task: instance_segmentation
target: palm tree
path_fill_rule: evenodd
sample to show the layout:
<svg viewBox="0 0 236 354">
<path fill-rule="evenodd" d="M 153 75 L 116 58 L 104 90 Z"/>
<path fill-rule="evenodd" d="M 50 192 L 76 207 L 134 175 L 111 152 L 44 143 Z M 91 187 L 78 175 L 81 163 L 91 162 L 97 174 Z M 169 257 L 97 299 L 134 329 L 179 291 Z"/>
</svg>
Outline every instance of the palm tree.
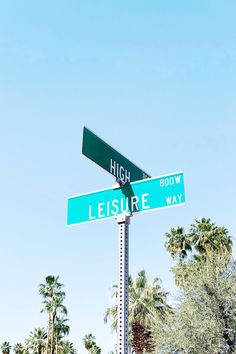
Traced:
<svg viewBox="0 0 236 354">
<path fill-rule="evenodd" d="M 56 317 L 54 326 L 54 330 L 56 334 L 59 338 L 60 335 L 61 337 L 66 336 L 69 334 L 70 330 L 70 328 L 68 324 L 67 323 L 69 320 L 67 318 L 61 317 Z"/>
<path fill-rule="evenodd" d="M 167 240 L 165 244 L 167 250 L 171 255 L 174 258 L 178 257 L 180 264 L 182 264 L 184 259 L 187 257 L 187 251 L 192 251 L 191 243 L 191 239 L 188 234 L 184 234 L 184 229 L 181 227 L 177 227 L 175 228 L 171 228 L 170 232 L 165 234 L 167 239 Z"/>
<path fill-rule="evenodd" d="M 171 228 L 170 232 L 166 233 L 165 235 L 167 239 L 166 243 L 165 244 L 166 249 L 171 255 L 173 259 L 179 258 L 178 259 L 179 263 L 173 269 L 175 277 L 175 281 L 176 285 L 181 287 L 185 287 L 186 273 L 186 265 L 184 261 L 188 254 L 188 251 L 192 252 L 192 241 L 189 235 L 184 233 L 184 228 L 182 227 L 177 227 L 175 228 Z"/>
<path fill-rule="evenodd" d="M 54 322 L 58 311 L 65 314 L 67 313 L 66 308 L 63 304 L 63 301 L 65 297 L 65 292 L 62 291 L 63 286 L 64 285 L 58 282 L 59 276 L 55 277 L 55 276 L 50 275 L 45 278 L 45 283 L 39 284 L 39 294 L 43 296 L 43 301 L 44 307 L 41 312 L 46 311 L 48 314 L 48 328 L 46 348 L 46 354 L 49 354 L 49 343 L 51 346 L 51 354 L 53 354 L 54 346 Z"/>
<path fill-rule="evenodd" d="M 99 354 L 101 353 L 101 349 L 96 343 L 96 338 L 91 334 L 87 334 L 83 339 L 84 345 L 86 349 L 89 353 L 94 354 Z"/>
<path fill-rule="evenodd" d="M 61 290 L 64 286 L 64 285 L 58 282 L 59 276 L 56 277 L 51 275 L 48 275 L 45 279 L 45 283 L 41 283 L 39 286 L 39 294 L 43 296 L 45 298 L 52 298 L 56 296 L 57 295 L 61 296 L 65 296 L 65 293 Z"/>
<path fill-rule="evenodd" d="M 69 334 L 70 328 L 68 324 L 67 323 L 68 321 L 69 320 L 63 317 L 56 317 L 54 325 L 55 340 L 56 344 L 56 354 L 58 354 L 58 344 L 59 340 L 60 340 L 65 336 Z"/>
<path fill-rule="evenodd" d="M 83 342 L 86 350 L 91 353 L 91 350 L 95 343 L 96 338 L 91 334 L 86 334 L 83 339 Z"/>
<path fill-rule="evenodd" d="M 135 353 L 142 353 L 145 349 L 148 353 L 154 351 L 154 347 L 152 339 L 151 326 L 157 315 L 164 320 L 166 314 L 170 311 L 170 307 L 167 305 L 166 300 L 167 293 L 162 290 L 159 279 L 155 278 L 151 284 L 148 284 L 145 270 L 138 272 L 138 276 L 134 281 L 130 275 L 129 280 L 129 326 L 131 330 L 130 337 L 131 337 L 130 342 Z M 109 318 L 113 319 L 112 328 L 116 328 L 117 314 L 117 305 L 112 308 L 108 308 L 104 319 L 106 323 Z M 117 286 L 113 286 L 113 297 L 117 297 Z"/>
<path fill-rule="evenodd" d="M 76 354 L 76 350 L 71 342 L 67 340 L 61 340 L 59 343 L 58 349 L 58 353 L 61 354 Z"/>
<path fill-rule="evenodd" d="M 195 224 L 191 224 L 190 231 L 190 236 L 192 240 L 194 247 L 199 254 L 205 255 L 205 257 L 209 256 L 213 252 L 218 254 L 222 254 L 226 252 L 230 254 L 232 251 L 232 240 L 227 229 L 223 227 L 216 226 L 209 218 L 202 218 L 198 220 L 195 220 Z"/>
<path fill-rule="evenodd" d="M 101 354 L 101 349 L 96 343 L 92 346 L 91 350 L 91 354 Z"/>
<path fill-rule="evenodd" d="M 131 345 L 136 353 L 143 352 L 145 349 L 148 353 L 154 351 L 154 347 L 150 329 L 152 324 L 155 320 L 155 316 L 158 316 L 164 319 L 165 314 L 170 310 L 169 306 L 166 303 L 166 299 L 167 293 L 161 289 L 159 278 L 155 278 L 151 284 L 148 284 L 145 270 L 143 270 L 138 273 L 138 277 L 133 281 L 131 276 L 129 280 L 129 319 L 132 335 Z"/>
<path fill-rule="evenodd" d="M 27 338 L 25 344 L 26 350 L 32 350 L 34 353 L 41 354 L 46 346 L 47 333 L 45 329 L 43 328 L 38 327 L 31 331 L 28 340 Z"/>
<path fill-rule="evenodd" d="M 50 339 L 51 343 L 51 354 L 53 354 L 55 344 L 54 342 L 55 328 L 55 324 L 56 318 L 58 313 L 67 314 L 67 310 L 63 302 L 64 299 L 60 297 L 55 297 L 47 301 L 46 299 L 44 302 L 44 309 L 49 315 L 50 313 L 51 319 L 50 325 L 51 331 L 51 335 Z"/>
<path fill-rule="evenodd" d="M 20 343 L 16 343 L 14 347 L 13 348 L 14 353 L 17 354 L 23 354 L 24 352 L 24 348 L 22 344 Z"/>
<path fill-rule="evenodd" d="M 2 354 L 9 354 L 10 352 L 11 347 L 9 342 L 5 341 L 6 342 L 3 342 L 1 346 Z"/>
</svg>

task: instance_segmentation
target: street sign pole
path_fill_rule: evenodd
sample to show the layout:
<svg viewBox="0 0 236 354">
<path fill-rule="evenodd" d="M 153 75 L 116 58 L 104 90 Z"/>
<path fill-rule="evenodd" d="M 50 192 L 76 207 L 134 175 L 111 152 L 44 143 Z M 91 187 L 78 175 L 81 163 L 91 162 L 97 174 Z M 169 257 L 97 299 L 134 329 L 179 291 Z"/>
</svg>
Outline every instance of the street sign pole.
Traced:
<svg viewBox="0 0 236 354">
<path fill-rule="evenodd" d="M 117 354 L 128 354 L 128 304 L 129 300 L 128 291 L 129 262 L 129 232 L 130 214 L 119 214 L 116 219 L 119 227 L 119 273 L 118 296 L 117 319 Z"/>
<path fill-rule="evenodd" d="M 128 290 L 129 266 L 129 230 L 130 218 L 134 213 L 147 212 L 154 210 L 185 205 L 184 180 L 183 172 L 178 172 L 153 178 L 142 170 L 112 147 L 87 128 L 83 127 L 83 134 L 82 153 L 91 160 L 115 177 L 118 184 L 110 188 L 69 198 L 68 202 L 67 225 L 73 225 L 103 220 L 116 217 L 119 230 L 119 277 L 117 303 L 117 354 L 128 354 L 128 316 L 129 294 Z"/>
</svg>

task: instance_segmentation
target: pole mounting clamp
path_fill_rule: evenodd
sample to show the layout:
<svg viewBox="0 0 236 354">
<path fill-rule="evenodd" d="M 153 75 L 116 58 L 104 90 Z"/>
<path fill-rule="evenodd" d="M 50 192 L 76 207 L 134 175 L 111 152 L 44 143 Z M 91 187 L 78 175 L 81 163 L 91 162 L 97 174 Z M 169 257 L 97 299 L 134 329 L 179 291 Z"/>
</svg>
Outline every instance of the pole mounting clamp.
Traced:
<svg viewBox="0 0 236 354">
<path fill-rule="evenodd" d="M 118 224 L 123 223 L 129 224 L 130 223 L 130 219 L 131 215 L 130 213 L 122 213 L 124 214 L 119 214 L 116 216 L 116 220 Z"/>
</svg>

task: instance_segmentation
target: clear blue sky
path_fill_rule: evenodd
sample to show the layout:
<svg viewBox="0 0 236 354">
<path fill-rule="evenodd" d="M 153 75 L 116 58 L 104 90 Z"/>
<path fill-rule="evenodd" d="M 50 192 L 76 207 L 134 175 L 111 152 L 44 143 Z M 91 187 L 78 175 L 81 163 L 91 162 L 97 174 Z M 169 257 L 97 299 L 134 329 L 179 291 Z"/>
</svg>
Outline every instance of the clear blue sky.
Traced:
<svg viewBox="0 0 236 354">
<path fill-rule="evenodd" d="M 163 1 L 155 0 L 112 0 L 22 1 L 1 1 L 0 20 L 0 152 L 1 170 L 0 179 L 1 201 L 0 205 L 1 225 L 0 269 L 1 289 L 0 314 L 0 341 L 9 340 L 12 344 L 23 341 L 34 327 L 46 324 L 46 315 L 40 314 L 41 300 L 37 292 L 38 284 L 49 274 L 59 275 L 65 286 L 71 330 L 70 339 L 83 354 L 82 337 L 92 331 L 105 353 L 114 348 L 116 338 L 110 334 L 109 326 L 102 324 L 106 307 L 111 304 L 109 288 L 117 281 L 117 258 L 118 242 L 116 221 L 112 220 L 66 228 L 66 215 L 67 197 L 111 186 L 114 180 L 81 155 L 81 142 L 82 124 L 86 125 L 153 176 L 183 170 L 185 174 L 187 206 L 134 216 L 130 228 L 130 271 L 134 275 L 144 266 L 151 280 L 155 275 L 161 278 L 166 289 L 175 293 L 170 267 L 174 264 L 164 249 L 165 232 L 178 225 L 186 227 L 197 217 L 209 217 L 219 225 L 225 225 L 232 235 L 236 235 L 235 203 L 236 100 L 236 4 L 234 0 Z"/>
</svg>

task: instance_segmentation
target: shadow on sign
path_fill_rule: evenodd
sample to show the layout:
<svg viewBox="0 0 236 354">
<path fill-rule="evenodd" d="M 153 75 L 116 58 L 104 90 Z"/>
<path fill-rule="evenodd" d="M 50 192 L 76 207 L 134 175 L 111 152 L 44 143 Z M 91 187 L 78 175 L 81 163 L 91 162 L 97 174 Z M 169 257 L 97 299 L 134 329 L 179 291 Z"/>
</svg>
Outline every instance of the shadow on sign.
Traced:
<svg viewBox="0 0 236 354">
<path fill-rule="evenodd" d="M 135 195 L 131 184 L 126 184 L 122 189 L 121 187 L 122 194 L 125 196 L 127 208 L 126 207 L 126 211 L 130 212 L 131 214 L 134 212 L 138 212 L 140 211 L 139 202 L 140 202 L 138 197 L 136 196 Z"/>
</svg>

